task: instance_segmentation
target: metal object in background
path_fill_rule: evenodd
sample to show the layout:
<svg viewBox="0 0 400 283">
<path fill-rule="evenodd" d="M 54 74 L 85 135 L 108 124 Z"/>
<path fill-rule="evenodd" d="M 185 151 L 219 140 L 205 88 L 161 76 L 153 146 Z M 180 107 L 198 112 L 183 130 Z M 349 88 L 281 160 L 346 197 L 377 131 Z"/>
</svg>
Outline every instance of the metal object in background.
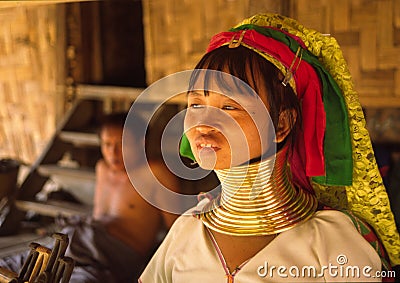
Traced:
<svg viewBox="0 0 400 283">
<path fill-rule="evenodd" d="M 64 256 L 69 243 L 68 235 L 56 233 L 52 235 L 56 242 L 52 250 L 37 243 L 31 243 L 30 246 L 31 249 L 28 257 L 18 275 L 13 271 L 11 271 L 0 267 L 0 283 L 65 283 L 69 282 L 75 263 L 72 258 Z"/>
</svg>

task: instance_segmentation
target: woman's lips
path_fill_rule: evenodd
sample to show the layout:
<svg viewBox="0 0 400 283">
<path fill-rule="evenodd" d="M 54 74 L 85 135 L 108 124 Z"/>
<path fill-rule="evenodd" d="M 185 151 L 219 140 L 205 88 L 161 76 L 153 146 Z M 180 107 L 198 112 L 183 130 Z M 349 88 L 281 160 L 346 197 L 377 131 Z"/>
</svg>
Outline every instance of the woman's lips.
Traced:
<svg viewBox="0 0 400 283">
<path fill-rule="evenodd" d="M 200 151 L 203 149 L 212 149 L 213 151 L 217 151 L 221 149 L 218 145 L 219 144 L 212 139 L 207 139 L 201 138 L 196 141 L 196 148 Z"/>
<path fill-rule="evenodd" d="M 221 149 L 217 146 L 212 144 L 199 144 L 198 146 L 197 144 L 197 148 L 199 151 L 203 149 L 211 149 L 215 151 L 217 151 Z"/>
</svg>

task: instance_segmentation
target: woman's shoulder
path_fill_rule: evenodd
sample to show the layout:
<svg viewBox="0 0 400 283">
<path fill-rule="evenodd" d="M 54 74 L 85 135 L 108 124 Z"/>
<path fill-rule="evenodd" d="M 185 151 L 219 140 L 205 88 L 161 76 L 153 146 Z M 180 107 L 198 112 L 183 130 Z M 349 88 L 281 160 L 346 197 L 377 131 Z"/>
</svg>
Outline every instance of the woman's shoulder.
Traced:
<svg viewBox="0 0 400 283">
<path fill-rule="evenodd" d="M 200 234 L 202 227 L 202 222 L 196 217 L 189 213 L 186 212 L 176 218 L 176 219 L 168 230 L 167 234 L 163 241 L 163 246 L 174 246 L 179 245 L 185 241 L 189 241 Z"/>
<path fill-rule="evenodd" d="M 202 227 L 202 222 L 190 212 L 185 212 L 177 218 L 171 227 L 169 233 L 173 234 L 175 236 L 182 234 L 186 235 L 199 232 L 199 231 Z M 187 232 L 190 231 L 190 233 Z"/>
<path fill-rule="evenodd" d="M 314 235 L 324 235 L 325 240 L 326 239 L 331 237 L 337 239 L 346 238 L 350 235 L 356 235 L 360 233 L 357 230 L 350 217 L 345 213 L 341 211 L 330 209 L 326 210 L 319 210 L 308 220 L 294 228 L 292 232 L 301 233 L 310 233 Z"/>
<path fill-rule="evenodd" d="M 198 215 L 202 212 L 204 207 L 210 203 L 211 199 L 206 197 L 198 197 L 198 201 L 197 205 L 194 206 L 184 212 L 175 222 L 171 228 L 171 229 L 174 228 L 174 230 L 179 231 L 182 229 L 187 229 L 187 227 L 189 227 L 194 230 L 192 231 L 198 231 L 198 229 L 202 229 L 203 226 L 202 221 L 196 216 Z"/>
<path fill-rule="evenodd" d="M 311 218 L 304 222 L 285 232 L 281 233 L 280 238 L 285 240 L 285 242 L 289 242 L 291 247 L 296 246 L 310 247 L 317 254 L 322 255 L 335 254 L 337 255 L 345 251 L 352 253 L 368 254 L 369 257 L 373 257 L 377 256 L 376 252 L 364 237 L 359 232 L 348 215 L 340 211 L 334 210 L 322 210 L 316 212 Z"/>
<path fill-rule="evenodd" d="M 309 221 L 305 222 L 305 225 L 311 226 L 318 229 L 323 230 L 339 229 L 343 232 L 354 233 L 360 234 L 357 230 L 356 224 L 354 222 L 355 216 L 350 213 L 343 211 L 331 209 L 322 209 L 324 210 L 319 210 L 311 217 Z"/>
<path fill-rule="evenodd" d="M 346 213 L 343 212 L 339 210 L 331 209 L 322 209 L 324 210 L 319 210 L 315 212 L 315 213 L 311 219 L 318 222 L 321 221 L 325 222 L 328 221 L 331 223 L 337 223 L 337 222 L 341 223 L 346 222 L 344 223 L 352 224 L 351 220 Z"/>
<path fill-rule="evenodd" d="M 160 254 L 164 261 L 166 259 L 175 258 L 179 254 L 181 254 L 189 248 L 190 248 L 192 243 L 196 243 L 201 242 L 203 233 L 202 232 L 202 222 L 194 216 L 186 214 L 183 214 L 176 219 L 170 228 L 167 234 L 163 240 L 157 252 L 157 257 L 159 258 Z"/>
<path fill-rule="evenodd" d="M 354 263 L 359 262 L 372 262 L 380 265 L 380 260 L 379 256 L 370 244 L 359 232 L 349 216 L 343 212 L 335 210 L 322 210 L 316 212 L 310 219 L 288 231 L 283 233 L 286 240 L 296 245 L 309 245 L 319 257 L 332 260 L 334 256 L 338 256 L 344 253 L 348 257 L 349 261 Z"/>
</svg>

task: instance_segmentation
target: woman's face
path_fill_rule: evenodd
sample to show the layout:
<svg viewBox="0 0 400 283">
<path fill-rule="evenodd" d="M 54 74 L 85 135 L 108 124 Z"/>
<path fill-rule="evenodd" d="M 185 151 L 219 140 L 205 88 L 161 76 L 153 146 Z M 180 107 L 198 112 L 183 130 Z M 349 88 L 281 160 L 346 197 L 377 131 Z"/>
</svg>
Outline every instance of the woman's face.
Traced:
<svg viewBox="0 0 400 283">
<path fill-rule="evenodd" d="M 188 108 L 185 119 L 185 126 L 186 134 L 191 146 L 192 151 L 197 161 L 202 168 L 207 169 L 223 169 L 242 164 L 254 158 L 260 157 L 271 145 L 271 133 L 273 133 L 273 127 L 270 121 L 268 112 L 260 98 L 256 95 L 231 94 L 228 96 L 212 91 L 207 92 L 207 94 L 203 91 L 193 91 L 188 93 Z"/>
</svg>

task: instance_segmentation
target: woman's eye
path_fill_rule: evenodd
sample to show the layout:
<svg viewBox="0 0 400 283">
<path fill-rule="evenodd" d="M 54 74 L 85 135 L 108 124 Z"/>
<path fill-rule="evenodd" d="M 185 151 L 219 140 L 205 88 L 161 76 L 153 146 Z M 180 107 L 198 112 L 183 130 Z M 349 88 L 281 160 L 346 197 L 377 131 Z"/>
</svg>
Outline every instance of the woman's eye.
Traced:
<svg viewBox="0 0 400 283">
<path fill-rule="evenodd" d="M 221 108 L 224 110 L 236 110 L 237 108 L 233 106 L 227 105 L 226 105 Z"/>
<path fill-rule="evenodd" d="M 192 108 L 196 108 L 194 109 L 199 108 L 203 107 L 203 105 L 199 104 L 192 103 L 194 104 L 190 104 L 189 107 Z"/>
</svg>

